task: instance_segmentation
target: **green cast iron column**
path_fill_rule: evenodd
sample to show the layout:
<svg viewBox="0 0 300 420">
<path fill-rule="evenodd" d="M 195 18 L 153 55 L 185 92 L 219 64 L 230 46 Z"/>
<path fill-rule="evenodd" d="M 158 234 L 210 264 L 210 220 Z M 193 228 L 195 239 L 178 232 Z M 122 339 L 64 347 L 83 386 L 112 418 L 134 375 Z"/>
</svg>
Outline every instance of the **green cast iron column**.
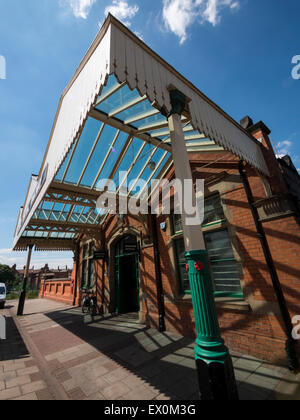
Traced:
<svg viewBox="0 0 300 420">
<path fill-rule="evenodd" d="M 215 306 L 214 297 L 210 274 L 208 259 L 208 253 L 204 250 L 200 251 L 190 251 L 185 254 L 188 262 L 189 278 L 193 302 L 197 335 L 195 353 L 196 359 L 202 359 L 208 362 L 217 361 L 224 362 L 228 356 L 228 351 L 224 344 L 224 340 L 221 338 L 218 320 Z"/>
<path fill-rule="evenodd" d="M 221 337 L 214 297 L 208 257 L 201 226 L 187 223 L 188 216 L 185 212 L 184 205 L 182 217 L 188 271 L 191 290 L 197 335 L 195 351 L 195 355 L 201 400 L 238 400 L 238 394 L 232 362 L 229 352 Z M 193 179 L 188 155 L 185 143 L 181 120 L 181 115 L 186 107 L 186 97 L 176 90 L 170 92 L 172 111 L 168 117 L 176 178 L 183 182 L 188 179 Z M 197 196 L 193 190 L 193 204 Z"/>
</svg>

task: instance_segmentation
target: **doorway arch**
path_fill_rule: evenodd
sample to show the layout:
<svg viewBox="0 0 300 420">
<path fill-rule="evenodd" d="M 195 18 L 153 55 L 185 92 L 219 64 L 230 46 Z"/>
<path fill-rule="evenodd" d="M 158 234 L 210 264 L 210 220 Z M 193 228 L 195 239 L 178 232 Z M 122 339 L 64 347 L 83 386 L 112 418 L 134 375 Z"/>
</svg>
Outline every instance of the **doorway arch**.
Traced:
<svg viewBox="0 0 300 420">
<path fill-rule="evenodd" d="M 140 303 L 139 294 L 140 290 L 139 273 L 139 257 L 137 237 L 131 234 L 128 234 L 119 239 L 115 244 L 114 250 L 115 278 L 115 312 L 121 314 L 139 312 L 140 308 Z"/>
</svg>

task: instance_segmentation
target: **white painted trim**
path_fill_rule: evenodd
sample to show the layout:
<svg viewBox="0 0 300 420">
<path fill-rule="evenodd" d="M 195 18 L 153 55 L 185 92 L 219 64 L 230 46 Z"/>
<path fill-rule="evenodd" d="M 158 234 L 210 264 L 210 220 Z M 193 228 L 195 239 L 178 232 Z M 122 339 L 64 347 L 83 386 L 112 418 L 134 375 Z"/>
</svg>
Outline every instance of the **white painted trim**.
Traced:
<svg viewBox="0 0 300 420">
<path fill-rule="evenodd" d="M 40 178 L 46 168 L 48 168 L 46 180 L 43 184 L 31 209 L 27 205 L 31 199 L 28 195 L 23 212 L 26 217 L 22 227 L 18 226 L 14 242 L 15 247 L 24 230 L 50 186 L 69 151 L 84 125 L 89 113 L 93 110 L 95 104 L 110 74 L 114 74 L 120 83 L 127 83 L 131 89 L 137 89 L 141 96 L 147 95 L 150 103 L 155 103 L 155 107 L 160 109 L 164 108 L 168 113 L 171 109 L 169 91 L 170 87 L 177 89 L 183 93 L 189 100 L 189 107 L 184 114 L 191 119 L 193 128 L 203 134 L 218 145 L 240 157 L 256 168 L 262 173 L 269 175 L 260 144 L 194 86 L 167 63 L 156 54 L 137 37 L 110 15 L 78 68 L 61 98 L 40 172 Z"/>
</svg>

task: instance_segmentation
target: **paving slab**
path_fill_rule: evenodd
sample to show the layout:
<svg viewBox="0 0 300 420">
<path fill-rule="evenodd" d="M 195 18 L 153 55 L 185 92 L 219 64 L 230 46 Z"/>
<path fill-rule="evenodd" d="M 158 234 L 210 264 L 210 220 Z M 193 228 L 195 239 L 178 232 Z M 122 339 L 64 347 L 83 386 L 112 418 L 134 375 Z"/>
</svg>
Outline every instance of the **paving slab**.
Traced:
<svg viewBox="0 0 300 420">
<path fill-rule="evenodd" d="M 19 387 L 14 387 L 12 388 L 6 389 L 0 392 L 0 401 L 5 400 L 9 400 L 14 398 L 19 397 L 22 395 L 21 391 Z"/>
<path fill-rule="evenodd" d="M 82 314 L 80 308 L 71 307 L 56 302 L 40 299 L 26 302 L 24 318 L 18 318 L 18 326 L 30 347 L 31 351 L 28 350 L 14 323 L 14 319 L 10 317 L 11 340 L 1 347 L 0 360 L 0 399 L 21 399 L 44 400 L 60 399 L 79 400 L 189 400 L 198 399 L 198 388 L 194 357 L 194 343 L 192 339 L 186 338 L 172 332 L 160 333 L 139 323 L 137 316 L 133 314 L 118 316 L 92 317 Z M 241 399 L 250 400 L 289 399 L 287 394 L 298 395 L 300 378 L 289 376 L 287 369 L 272 365 L 252 357 L 233 353 L 233 361 Z M 11 310 L 12 315 L 16 315 L 16 302 Z M 58 391 L 53 393 L 53 387 Z"/>
<path fill-rule="evenodd" d="M 25 395 L 15 398 L 14 399 L 14 400 L 25 401 L 38 401 L 39 399 L 36 393 L 32 393 L 30 394 Z"/>
<path fill-rule="evenodd" d="M 10 379 L 12 380 L 5 381 L 5 387 L 6 389 L 13 388 L 19 386 L 25 385 L 31 383 L 31 379 L 29 375 L 24 375 L 26 376 L 20 376 L 16 378 Z"/>
<path fill-rule="evenodd" d="M 17 327 L 15 322 L 8 309 L 3 309 L 0 313 L 6 315 L 7 327 L 7 337 L 5 341 L 0 343 L 0 400 L 24 399 L 27 400 L 39 400 L 38 396 L 35 391 L 42 388 L 48 391 L 48 395 L 52 395 L 48 389 L 48 385 L 42 379 L 43 375 L 40 369 L 38 360 L 32 357 Z M 43 388 L 41 385 L 43 382 Z"/>
<path fill-rule="evenodd" d="M 295 374 L 290 372 L 288 372 L 279 383 L 276 388 L 274 393 L 277 400 L 300 400 L 300 373 Z"/>
</svg>

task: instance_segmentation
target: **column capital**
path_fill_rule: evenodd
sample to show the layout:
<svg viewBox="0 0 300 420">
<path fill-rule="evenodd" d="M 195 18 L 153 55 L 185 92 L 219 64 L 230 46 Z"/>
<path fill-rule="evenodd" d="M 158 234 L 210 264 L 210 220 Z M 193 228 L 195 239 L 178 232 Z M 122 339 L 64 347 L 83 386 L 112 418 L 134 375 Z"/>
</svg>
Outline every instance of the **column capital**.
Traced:
<svg viewBox="0 0 300 420">
<path fill-rule="evenodd" d="M 170 115 L 175 114 L 177 114 L 182 115 L 183 111 L 184 111 L 187 100 L 186 96 L 178 90 L 174 90 L 176 89 L 170 91 L 170 100 L 172 108 L 171 111 Z"/>
</svg>

